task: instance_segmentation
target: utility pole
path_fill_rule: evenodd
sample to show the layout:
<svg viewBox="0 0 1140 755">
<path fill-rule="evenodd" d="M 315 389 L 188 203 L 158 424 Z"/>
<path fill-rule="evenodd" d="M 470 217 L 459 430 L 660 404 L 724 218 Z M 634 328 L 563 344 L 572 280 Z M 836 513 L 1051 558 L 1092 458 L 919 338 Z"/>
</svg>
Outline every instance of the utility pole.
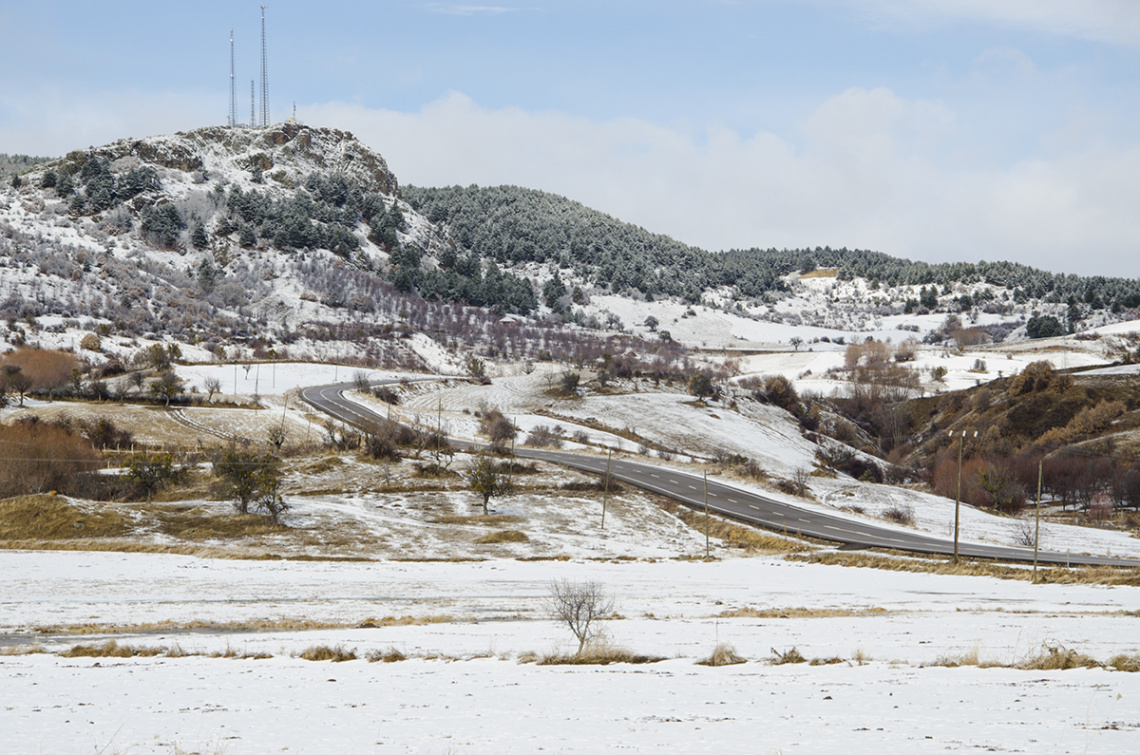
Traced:
<svg viewBox="0 0 1140 755">
<path fill-rule="evenodd" d="M 1039 460 L 1039 471 L 1036 504 L 1036 522 L 1035 527 L 1034 550 L 1033 583 L 1037 582 L 1038 555 L 1039 549 L 1040 519 L 1043 473 L 1043 458 Z"/>
<path fill-rule="evenodd" d="M 967 434 L 967 430 L 962 430 L 959 436 L 957 487 L 955 506 L 954 537 L 953 563 L 959 563 L 959 540 L 960 518 L 961 487 L 962 465 L 962 459 L 964 440 Z M 951 430 L 949 434 L 952 439 L 955 433 Z M 973 436 L 976 437 L 978 431 L 974 430 Z"/>
<path fill-rule="evenodd" d="M 708 475 L 707 470 L 704 473 L 704 497 L 705 519 L 706 551 L 706 560 L 710 558 L 709 516 L 708 489 Z"/>
<path fill-rule="evenodd" d="M 604 526 L 610 479 L 610 474 L 612 459 L 612 448 L 608 454 L 603 496 L 603 503 L 601 523 L 601 529 L 604 530 Z"/>
</svg>

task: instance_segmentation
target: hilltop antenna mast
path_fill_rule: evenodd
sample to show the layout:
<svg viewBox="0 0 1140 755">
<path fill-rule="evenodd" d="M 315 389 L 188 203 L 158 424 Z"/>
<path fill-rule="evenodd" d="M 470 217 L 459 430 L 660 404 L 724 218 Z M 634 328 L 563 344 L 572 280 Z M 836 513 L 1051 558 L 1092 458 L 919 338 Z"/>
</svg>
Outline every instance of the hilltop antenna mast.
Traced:
<svg viewBox="0 0 1140 755">
<path fill-rule="evenodd" d="M 257 126 L 256 109 L 255 82 L 251 79 L 251 85 L 250 92 L 251 94 L 250 127 L 253 128 Z"/>
<path fill-rule="evenodd" d="M 265 11 L 268 5 L 261 5 L 261 108 L 261 126 L 269 126 L 269 95 L 267 63 L 266 37 L 265 26 Z"/>
<path fill-rule="evenodd" d="M 235 69 L 233 28 L 231 26 L 230 33 L 230 94 L 228 120 L 228 125 L 231 129 L 236 126 L 236 90 Z"/>
</svg>

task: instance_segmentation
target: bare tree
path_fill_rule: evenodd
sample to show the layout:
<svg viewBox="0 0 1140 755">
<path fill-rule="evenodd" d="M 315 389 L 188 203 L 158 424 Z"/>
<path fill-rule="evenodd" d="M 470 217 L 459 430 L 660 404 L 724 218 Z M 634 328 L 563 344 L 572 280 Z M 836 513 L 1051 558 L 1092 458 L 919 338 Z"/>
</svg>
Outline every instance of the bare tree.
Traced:
<svg viewBox="0 0 1140 755">
<path fill-rule="evenodd" d="M 595 623 L 612 615 L 614 599 L 607 595 L 603 585 L 594 581 L 573 582 L 563 579 L 551 581 L 548 605 L 551 616 L 555 622 L 568 628 L 579 642 L 577 656 L 581 655 L 588 641 L 599 633 Z"/>
<path fill-rule="evenodd" d="M 215 376 L 208 376 L 204 382 L 204 387 L 207 393 L 207 401 L 209 404 L 212 400 L 212 396 L 216 393 L 220 393 L 221 389 L 221 381 L 219 377 Z"/>
</svg>

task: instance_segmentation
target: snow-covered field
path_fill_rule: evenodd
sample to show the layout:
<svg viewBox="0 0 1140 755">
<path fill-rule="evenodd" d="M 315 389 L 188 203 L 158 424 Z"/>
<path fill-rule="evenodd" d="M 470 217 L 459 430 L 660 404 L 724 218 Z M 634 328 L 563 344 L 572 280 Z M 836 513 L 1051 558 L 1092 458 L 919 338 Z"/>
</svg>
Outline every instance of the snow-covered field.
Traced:
<svg viewBox="0 0 1140 755">
<path fill-rule="evenodd" d="M 1 623 L 5 643 L 40 641 L 41 654 L 0 656 L 6 752 L 228 752 L 491 752 L 652 750 L 714 752 L 940 752 L 1133 753 L 1140 720 L 1140 675 L 1101 669 L 1060 671 L 931 666 L 938 661 L 976 654 L 983 663 L 1018 664 L 1054 643 L 1104 660 L 1140 651 L 1134 628 L 1140 595 L 1135 589 L 1048 585 L 807 565 L 765 558 L 716 562 L 528 562 L 509 560 L 463 563 L 209 561 L 166 555 L 2 552 Z M 529 654 L 573 650 L 570 633 L 549 620 L 543 606 L 551 579 L 600 581 L 615 598 L 618 619 L 604 623 L 612 644 L 667 659 L 647 665 L 543 666 L 525 662 Z M 185 657 L 65 658 L 55 654 L 75 644 L 109 637 L 129 645 L 179 649 Z M 728 642 L 749 662 L 715 669 L 695 664 L 721 642 Z M 313 663 L 297 657 L 305 648 L 322 644 L 355 651 L 358 660 Z M 36 634 L 44 625 L 118 625 L 124 633 Z M 843 659 L 831 665 L 771 665 L 772 653 L 794 647 L 808 659 Z M 370 664 L 367 653 L 400 650 L 409 660 Z M 326 622 L 331 628 L 288 632 L 290 621 Z M 382 626 L 382 618 L 407 616 L 429 623 Z"/>
</svg>

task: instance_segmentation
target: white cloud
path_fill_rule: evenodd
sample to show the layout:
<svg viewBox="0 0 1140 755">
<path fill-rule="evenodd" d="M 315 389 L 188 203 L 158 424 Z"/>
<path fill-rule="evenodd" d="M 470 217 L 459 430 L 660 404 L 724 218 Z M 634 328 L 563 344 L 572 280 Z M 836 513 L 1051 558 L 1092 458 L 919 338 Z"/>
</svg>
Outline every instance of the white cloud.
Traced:
<svg viewBox="0 0 1140 755">
<path fill-rule="evenodd" d="M 427 7 L 431 12 L 446 15 L 471 16 L 481 14 L 497 15 L 511 11 L 512 9 L 508 7 L 498 6 L 481 6 L 465 5 L 443 4 L 432 4 Z"/>
<path fill-rule="evenodd" d="M 135 91 L 80 91 L 46 87 L 36 91 L 0 91 L 0 149 L 6 152 L 51 156 L 63 154 L 71 150 L 101 145 L 122 138 L 134 138 L 202 127 L 202 113 L 217 112 L 217 124 L 225 124 L 226 101 L 213 94 L 201 92 L 183 92 L 158 94 Z"/>
<path fill-rule="evenodd" d="M 1140 204 L 1140 148 L 1091 147 L 1049 159 L 1037 158 L 984 170 L 963 168 L 941 158 L 954 135 L 955 115 L 941 103 L 903 100 L 886 89 L 852 89 L 822 103 L 803 126 L 801 148 L 779 135 L 763 132 L 747 136 L 717 126 L 699 134 L 630 119 L 599 123 L 561 113 L 485 109 L 456 92 L 412 114 L 334 103 L 304 109 L 302 116 L 312 122 L 348 128 L 384 155 L 401 181 L 420 185 L 515 184 L 559 193 L 625 220 L 706 248 L 831 245 L 877 249 L 895 255 L 932 260 L 1011 259 L 1055 270 L 1108 275 L 1140 276 L 1140 220 L 1133 209 Z"/>
<path fill-rule="evenodd" d="M 883 22 L 900 22 L 923 25 L 946 20 L 962 20 L 996 24 L 1013 28 L 1040 31 L 1052 34 L 1133 47 L 1140 47 L 1140 3 L 1132 0 L 983 0 L 840 0 L 846 5 L 868 13 Z"/>
</svg>

